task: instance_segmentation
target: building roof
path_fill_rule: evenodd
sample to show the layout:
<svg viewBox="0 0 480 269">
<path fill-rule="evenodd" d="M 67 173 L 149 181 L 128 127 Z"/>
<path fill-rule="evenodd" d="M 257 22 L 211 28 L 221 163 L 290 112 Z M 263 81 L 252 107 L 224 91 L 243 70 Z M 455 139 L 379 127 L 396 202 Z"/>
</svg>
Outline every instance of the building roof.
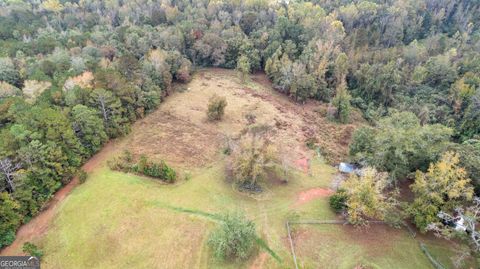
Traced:
<svg viewBox="0 0 480 269">
<path fill-rule="evenodd" d="M 347 163 L 343 163 L 343 162 L 339 164 L 339 168 L 340 172 L 345 173 L 353 173 L 355 171 L 356 167 L 354 165 Z"/>
</svg>

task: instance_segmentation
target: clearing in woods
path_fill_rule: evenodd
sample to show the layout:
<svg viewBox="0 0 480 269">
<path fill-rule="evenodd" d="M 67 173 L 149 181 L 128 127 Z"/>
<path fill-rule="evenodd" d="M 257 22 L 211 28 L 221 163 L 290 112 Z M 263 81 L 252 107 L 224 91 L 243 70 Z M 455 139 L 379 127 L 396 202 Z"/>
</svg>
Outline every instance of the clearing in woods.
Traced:
<svg viewBox="0 0 480 269">
<path fill-rule="evenodd" d="M 302 219 L 335 219 L 335 215 L 328 206 L 331 182 L 336 170 L 324 160 L 337 161 L 345 156 L 352 131 L 363 122 L 354 114 L 354 124 L 340 125 L 328 121 L 325 116 L 326 106 L 312 101 L 301 106 L 274 91 L 263 74 L 253 75 L 251 81 L 242 86 L 234 71 L 218 69 L 206 69 L 197 72 L 191 82 L 169 96 L 159 109 L 136 123 L 131 134 L 111 145 L 97 155 L 87 182 L 77 187 L 63 200 L 58 201 L 42 222 L 48 224 L 43 232 L 33 233 L 19 239 L 31 241 L 40 246 L 45 252 L 41 268 L 293 268 L 293 263 L 284 223 L 291 216 Z M 405 231 L 373 226 L 367 231 L 340 226 L 312 226 L 293 225 L 293 236 L 301 268 L 352 268 L 361 264 L 377 268 L 432 268 L 414 240 Z M 252 119 L 257 123 L 272 126 L 271 139 L 292 171 L 287 183 L 269 182 L 265 193 L 258 196 L 251 196 L 238 192 L 225 179 L 226 156 L 222 153 L 228 140 L 237 138 Z M 218 213 L 241 209 L 256 223 L 258 234 L 281 259 L 281 263 L 261 248 L 251 259 L 241 264 L 223 263 L 213 259 L 206 242 L 209 233 L 217 224 L 203 214 L 194 212 Z M 104 161 L 128 148 L 137 157 L 141 154 L 170 163 L 180 173 L 180 180 L 174 185 L 165 185 L 155 180 L 108 170 Z M 205 113 L 208 100 L 215 93 L 226 97 L 228 103 L 223 121 L 215 123 L 207 122 Z M 453 250 L 450 244 L 432 239 L 431 244 L 442 257 L 452 256 Z M 23 242 L 19 240 L 8 250 L 8 254 L 20 254 Z M 306 140 L 315 140 L 323 156 L 306 147 Z"/>
</svg>

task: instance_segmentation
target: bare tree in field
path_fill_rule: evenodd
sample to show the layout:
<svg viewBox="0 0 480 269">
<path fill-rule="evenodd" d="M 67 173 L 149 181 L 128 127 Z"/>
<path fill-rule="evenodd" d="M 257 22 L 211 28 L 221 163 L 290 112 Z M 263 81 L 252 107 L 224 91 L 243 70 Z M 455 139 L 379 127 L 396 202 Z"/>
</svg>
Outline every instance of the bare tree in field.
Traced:
<svg viewBox="0 0 480 269">
<path fill-rule="evenodd" d="M 6 183 L 6 189 L 11 193 L 15 191 L 15 186 L 14 179 L 16 171 L 22 166 L 18 162 L 15 166 L 9 158 L 5 158 L 1 160 L 0 161 L 0 173 L 3 177 Z M 4 189 L 0 189 L 1 192 Z"/>
</svg>

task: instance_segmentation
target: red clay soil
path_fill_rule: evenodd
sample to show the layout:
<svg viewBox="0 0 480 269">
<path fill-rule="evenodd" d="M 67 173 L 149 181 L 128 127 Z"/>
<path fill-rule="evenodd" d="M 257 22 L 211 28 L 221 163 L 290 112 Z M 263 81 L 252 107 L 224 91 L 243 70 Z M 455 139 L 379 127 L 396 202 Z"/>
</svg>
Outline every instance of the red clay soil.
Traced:
<svg viewBox="0 0 480 269">
<path fill-rule="evenodd" d="M 295 206 L 299 206 L 308 202 L 315 199 L 323 197 L 327 197 L 333 194 L 333 190 L 324 188 L 314 188 L 309 190 L 301 192 L 299 194 L 296 201 Z"/>
<path fill-rule="evenodd" d="M 47 231 L 50 224 L 55 215 L 57 208 L 68 195 L 78 184 L 78 178 L 75 177 L 66 185 L 56 192 L 52 198 L 40 213 L 27 223 L 21 226 L 17 232 L 15 241 L 10 245 L 0 250 L 0 255 L 6 256 L 11 255 L 17 255 L 22 254 L 21 250 L 24 243 L 31 241 L 39 237 Z M 87 172 L 91 172 L 99 166 L 109 155 L 114 148 L 115 143 L 112 141 L 105 145 L 103 149 L 87 161 L 81 168 Z"/>
<path fill-rule="evenodd" d="M 300 168 L 303 172 L 308 173 L 309 169 L 309 159 L 306 157 L 300 159 L 295 162 L 296 166 Z"/>
</svg>

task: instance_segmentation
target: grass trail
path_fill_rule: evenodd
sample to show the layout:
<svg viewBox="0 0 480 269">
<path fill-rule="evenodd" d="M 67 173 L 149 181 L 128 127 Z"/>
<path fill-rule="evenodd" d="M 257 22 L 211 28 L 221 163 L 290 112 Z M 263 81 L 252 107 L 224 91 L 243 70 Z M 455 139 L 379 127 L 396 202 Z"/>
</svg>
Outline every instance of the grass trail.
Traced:
<svg viewBox="0 0 480 269">
<path fill-rule="evenodd" d="M 177 212 L 178 212 L 190 214 L 205 217 L 209 219 L 218 223 L 223 221 L 221 214 L 216 214 L 210 213 L 195 209 L 191 209 L 179 207 L 172 206 L 161 202 L 156 201 L 156 202 L 151 203 Z M 268 253 L 276 260 L 281 263 L 282 259 L 273 251 L 263 239 L 257 236 L 256 241 L 257 245 Z"/>
</svg>

